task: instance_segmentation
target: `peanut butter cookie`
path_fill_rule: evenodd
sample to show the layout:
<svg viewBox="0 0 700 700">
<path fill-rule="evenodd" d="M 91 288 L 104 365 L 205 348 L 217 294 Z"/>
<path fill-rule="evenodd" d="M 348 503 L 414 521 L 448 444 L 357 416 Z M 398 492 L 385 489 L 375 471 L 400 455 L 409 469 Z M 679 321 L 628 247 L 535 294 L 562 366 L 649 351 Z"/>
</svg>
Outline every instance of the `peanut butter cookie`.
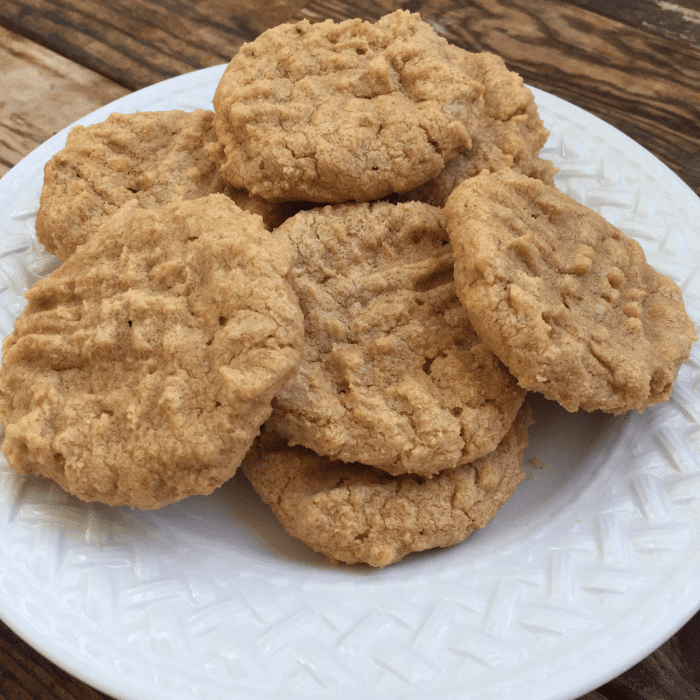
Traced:
<svg viewBox="0 0 700 700">
<path fill-rule="evenodd" d="M 49 277 L 39 280 L 27 293 L 28 304 L 4 344 L 0 383 L 0 418 L 6 429 L 3 452 L 14 472 L 48 476 L 69 492 L 85 500 L 151 510 L 194 494 L 207 494 L 233 475 L 269 412 L 272 397 L 297 368 L 303 336 L 302 317 L 296 298 L 285 279 L 292 257 L 283 243 L 264 230 L 260 218 L 243 212 L 222 194 L 141 210 L 135 203 L 106 218 L 95 234 Z"/>
<path fill-rule="evenodd" d="M 539 154 L 549 134 L 540 117 L 531 91 L 525 86 L 521 77 L 515 72 L 508 70 L 503 60 L 493 53 L 471 53 L 454 46 L 452 50 L 467 74 L 483 84 L 485 108 L 480 117 L 472 148 L 461 153 L 435 178 L 413 190 L 400 196 L 399 201 L 421 201 L 437 206 L 443 206 L 454 188 L 467 178 L 476 176 L 483 170 L 494 172 L 504 169 L 509 169 L 552 184 L 556 169 L 551 161 L 540 158 Z"/>
<path fill-rule="evenodd" d="M 654 403 L 668 400 L 680 366 L 689 356 L 690 346 L 697 338 L 675 282 L 651 268 L 640 245 L 590 209 L 543 182 L 514 173 L 502 172 L 492 175 L 484 173 L 461 184 L 450 197 L 445 208 L 448 228 L 455 251 L 455 276 L 458 293 L 477 332 L 492 351 L 507 365 L 522 387 L 539 392 L 563 405 L 569 411 L 598 409 L 615 414 L 634 409 L 640 411 Z"/>
<path fill-rule="evenodd" d="M 152 208 L 169 202 L 192 199 L 223 191 L 243 209 L 262 215 L 269 229 L 278 225 L 287 217 L 280 207 L 230 187 L 220 175 L 218 166 L 223 157 L 213 126 L 213 112 L 204 110 L 189 112 L 174 110 L 129 114 L 113 114 L 105 121 L 95 125 L 74 127 L 69 133 L 65 147 L 47 163 L 36 225 L 37 238 L 48 251 L 65 260 L 94 233 L 104 216 L 114 213 L 128 202 L 136 202 L 141 208 Z"/>
<path fill-rule="evenodd" d="M 348 464 L 321 457 L 308 449 L 289 447 L 265 432 L 243 462 L 242 469 L 254 488 L 289 533 L 300 539 L 335 563 L 366 563 L 377 568 L 397 562 L 409 553 L 439 547 L 448 547 L 461 542 L 492 519 L 500 508 L 512 495 L 524 476 L 521 465 L 528 438 L 528 427 L 531 421 L 529 406 L 524 402 L 511 427 L 494 451 L 470 464 L 443 471 L 429 479 L 410 474 L 391 476 L 380 470 L 360 464 Z"/>
<path fill-rule="evenodd" d="M 329 206 L 296 214 L 276 230 L 276 234 L 289 242 L 295 256 L 290 280 L 305 316 L 306 351 L 299 372 L 275 398 L 270 427 L 294 444 L 301 444 L 331 458 L 371 465 L 392 473 L 433 473 L 469 462 L 493 450 L 509 428 L 525 396 L 515 380 L 476 335 L 456 295 L 453 278 L 453 260 L 441 210 L 422 203 L 393 204 L 381 202 Z"/>
<path fill-rule="evenodd" d="M 483 86 L 462 70 L 448 43 L 417 15 L 399 9 L 373 24 L 357 19 L 335 22 L 285 24 L 272 28 L 238 50 L 225 71 L 214 95 L 215 126 L 226 155 L 221 171 L 232 185 L 268 199 L 325 202 L 367 201 L 411 189 L 432 178 L 463 150 L 470 148 L 483 105 Z"/>
</svg>

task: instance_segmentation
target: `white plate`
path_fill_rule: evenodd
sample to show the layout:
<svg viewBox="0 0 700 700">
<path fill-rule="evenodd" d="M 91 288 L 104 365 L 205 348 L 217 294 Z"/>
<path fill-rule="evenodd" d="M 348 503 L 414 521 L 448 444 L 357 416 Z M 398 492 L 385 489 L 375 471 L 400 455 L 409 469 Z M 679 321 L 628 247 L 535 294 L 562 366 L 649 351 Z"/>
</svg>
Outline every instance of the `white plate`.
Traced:
<svg viewBox="0 0 700 700">
<path fill-rule="evenodd" d="M 0 463 L 0 615 L 20 635 L 63 668 L 116 698 L 134 700 L 390 699 L 405 698 L 563 700 L 579 696 L 622 672 L 660 645 L 700 608 L 700 356 L 695 348 L 668 403 L 620 418 L 597 414 L 569 414 L 544 400 L 532 399 L 536 418 L 527 455 L 550 465 L 528 478 L 493 522 L 457 547 L 411 556 L 386 570 L 331 565 L 286 534 L 239 476 L 210 497 L 195 497 L 151 514 L 84 504 L 39 478 L 18 478 Z M 561 168 L 557 184 L 642 243 L 652 264 L 681 284 L 694 322 L 700 321 L 700 238 L 694 229 L 700 218 L 700 200 L 670 170 L 630 139 L 588 113 L 541 91 L 534 92 L 551 136 L 544 153 Z M 6 336 L 23 305 L 22 291 L 56 264 L 36 243 L 33 226 L 46 160 L 65 144 L 64 131 L 35 150 L 0 180 L 0 331 Z M 112 111 L 209 108 L 222 66 L 178 77 L 127 96 L 83 119 L 82 124 L 102 121 Z"/>
</svg>

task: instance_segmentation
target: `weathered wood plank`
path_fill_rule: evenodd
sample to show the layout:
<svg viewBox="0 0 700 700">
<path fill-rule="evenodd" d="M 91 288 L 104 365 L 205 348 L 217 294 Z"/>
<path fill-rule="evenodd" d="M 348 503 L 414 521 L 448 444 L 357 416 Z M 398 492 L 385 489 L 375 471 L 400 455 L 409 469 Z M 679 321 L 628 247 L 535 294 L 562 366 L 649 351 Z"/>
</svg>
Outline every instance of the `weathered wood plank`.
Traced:
<svg viewBox="0 0 700 700">
<path fill-rule="evenodd" d="M 657 33 L 678 41 L 682 41 L 700 45 L 700 3 L 695 0 L 614 0 L 568 0 L 573 4 L 631 25 L 646 27 Z"/>
<path fill-rule="evenodd" d="M 307 0 L 273 0 L 263 3 L 256 0 L 212 0 L 205 3 L 194 3 L 187 0 L 112 0 L 108 3 L 98 0 L 4 0 L 0 7 L 0 24 L 52 49 L 130 89 L 135 90 L 175 75 L 227 62 L 243 43 L 252 39 L 269 27 L 283 22 L 305 4 Z"/>
<path fill-rule="evenodd" d="M 38 653 L 9 629 L 4 623 L 0 622 L 0 697 L 4 700 L 112 700 L 110 697 L 92 688 L 64 671 Z"/>
<path fill-rule="evenodd" d="M 126 94 L 129 90 L 37 44 L 0 26 L 0 137 L 0 177 L 30 151 L 58 131 L 91 111 Z"/>
<path fill-rule="evenodd" d="M 535 12 L 530 0 L 470 0 L 469 4 L 458 0 L 411 0 L 400 5 L 418 12 L 451 42 L 473 51 L 491 51 L 501 55 L 509 67 L 521 74 L 528 83 L 553 93 L 597 115 L 642 144 L 669 166 L 696 191 L 700 194 L 700 49 L 619 22 L 557 0 L 539 0 Z M 295 18 L 317 20 L 331 18 L 337 21 L 366 13 L 375 18 L 399 5 L 393 0 L 349 2 L 342 0 L 312 0 Z"/>
</svg>

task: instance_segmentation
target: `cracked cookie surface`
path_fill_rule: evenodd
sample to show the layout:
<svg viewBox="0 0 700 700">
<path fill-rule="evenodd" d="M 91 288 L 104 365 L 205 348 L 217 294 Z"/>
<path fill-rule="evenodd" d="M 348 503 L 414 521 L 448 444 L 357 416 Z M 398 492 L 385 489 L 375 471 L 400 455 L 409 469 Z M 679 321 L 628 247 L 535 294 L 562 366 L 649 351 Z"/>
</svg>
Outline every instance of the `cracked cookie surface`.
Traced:
<svg viewBox="0 0 700 700">
<path fill-rule="evenodd" d="M 483 109 L 483 86 L 464 73 L 446 41 L 416 15 L 400 9 L 373 24 L 356 19 L 340 22 L 283 24 L 267 31 L 238 51 L 224 72 L 214 97 L 216 131 L 227 155 L 221 171 L 232 185 L 271 200 L 290 200 L 332 203 L 376 200 L 388 194 L 410 190 L 433 177 L 463 150 L 471 147 L 478 116 Z"/>
<path fill-rule="evenodd" d="M 454 46 L 452 50 L 466 73 L 484 85 L 484 110 L 480 115 L 472 149 L 461 153 L 433 179 L 415 189 L 400 196 L 400 201 L 422 201 L 435 206 L 444 206 L 449 194 L 465 179 L 476 176 L 483 170 L 491 172 L 507 169 L 540 179 L 552 185 L 556 170 L 551 161 L 541 158 L 539 154 L 549 134 L 540 117 L 532 92 L 524 85 L 521 76 L 508 69 L 500 57 L 491 53 L 471 53 Z"/>
<path fill-rule="evenodd" d="M 277 226 L 289 215 L 277 205 L 252 196 L 243 190 L 231 188 L 221 176 L 218 166 L 223 156 L 213 125 L 213 112 L 205 110 L 188 111 L 171 110 L 130 114 L 113 114 L 100 124 L 75 127 L 69 132 L 65 147 L 46 164 L 39 210 L 36 221 L 37 238 L 48 251 L 65 260 L 95 232 L 104 217 L 114 213 L 129 202 L 144 208 L 153 208 L 171 202 L 198 198 L 216 193 L 225 193 L 241 208 L 261 215 L 269 229 Z"/>
<path fill-rule="evenodd" d="M 141 112 L 134 114 L 113 114 L 103 122 L 94 125 L 73 127 L 68 135 L 65 147 L 47 163 L 36 226 L 37 237 L 48 251 L 65 260 L 94 233 L 104 216 L 114 213 L 126 203 L 136 201 L 141 207 L 154 207 L 172 201 L 199 197 L 222 191 L 226 184 L 215 167 L 218 146 L 213 125 L 213 112 L 202 110 L 188 112 L 173 110 L 158 112 Z"/>
<path fill-rule="evenodd" d="M 477 332 L 524 386 L 562 404 L 568 411 L 598 409 L 615 414 L 634 409 L 639 411 L 670 396 L 680 366 L 689 356 L 690 346 L 697 338 L 676 283 L 649 266 L 641 246 L 590 209 L 541 181 L 504 171 L 494 175 L 484 173 L 461 184 L 450 197 L 445 208 L 447 225 L 455 252 L 455 277 L 458 293 Z"/>
<path fill-rule="evenodd" d="M 83 500 L 148 509 L 157 508 L 192 494 L 207 494 L 233 475 L 271 409 L 271 398 L 297 368 L 303 335 L 301 311 L 286 278 L 292 258 L 287 248 L 263 228 L 260 217 L 244 213 L 222 194 L 145 210 L 131 204 L 106 219 L 96 233 L 53 273 L 35 284 L 27 293 L 28 304 L 4 343 L 0 383 L 0 418 L 6 430 L 3 452 L 14 472 L 46 475 Z"/>
<path fill-rule="evenodd" d="M 380 470 L 360 464 L 347 464 L 319 456 L 309 449 L 289 447 L 265 432 L 243 462 L 242 469 L 255 490 L 270 507 L 286 530 L 335 563 L 367 563 L 377 568 L 397 562 L 409 553 L 439 547 L 449 547 L 462 541 L 493 518 L 499 509 L 512 495 L 524 476 L 521 465 L 528 438 L 528 427 L 531 421 L 529 406 L 524 402 L 509 430 L 494 451 L 470 464 L 443 471 L 428 479 L 411 474 L 391 476 Z"/>
<path fill-rule="evenodd" d="M 290 279 L 304 314 L 306 347 L 299 372 L 274 399 L 270 427 L 290 441 L 344 461 L 365 463 L 392 473 L 432 473 L 463 464 L 493 450 L 509 427 L 525 395 L 515 380 L 476 335 L 457 297 L 453 277 L 453 260 L 441 210 L 419 202 L 397 204 L 381 202 L 328 206 L 295 215 L 274 232 L 289 242 L 295 256 Z"/>
</svg>

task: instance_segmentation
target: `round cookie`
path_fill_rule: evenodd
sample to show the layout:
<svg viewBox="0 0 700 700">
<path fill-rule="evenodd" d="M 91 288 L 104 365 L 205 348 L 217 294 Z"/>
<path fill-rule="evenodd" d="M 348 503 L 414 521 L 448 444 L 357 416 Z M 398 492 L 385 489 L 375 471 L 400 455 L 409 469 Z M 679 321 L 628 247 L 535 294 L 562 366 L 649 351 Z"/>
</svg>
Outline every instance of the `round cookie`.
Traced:
<svg viewBox="0 0 700 700">
<path fill-rule="evenodd" d="M 503 171 L 493 175 L 484 173 L 461 184 L 451 195 L 444 209 L 455 256 L 455 278 L 459 295 L 477 332 L 517 378 L 520 385 L 561 403 L 568 411 L 599 409 L 616 415 L 632 409 L 639 411 L 670 396 L 680 365 L 687 359 L 696 335 L 685 309 L 677 284 L 648 265 L 641 246 L 593 211 L 541 181 Z"/>
<path fill-rule="evenodd" d="M 478 117 L 483 108 L 482 85 L 468 76 L 460 67 L 447 42 L 417 15 L 400 9 L 373 24 L 356 19 L 335 23 L 330 20 L 314 24 L 307 21 L 276 26 L 241 48 L 228 65 L 214 95 L 215 126 L 225 152 L 222 174 L 232 185 L 272 201 L 290 200 L 332 203 L 375 200 L 395 192 L 405 192 L 432 178 L 460 152 L 471 147 Z"/>
<path fill-rule="evenodd" d="M 242 469 L 254 488 L 289 533 L 300 539 L 335 563 L 366 563 L 377 568 L 397 562 L 409 553 L 457 544 L 491 520 L 503 504 L 509 499 L 524 476 L 521 465 L 528 438 L 528 427 L 531 421 L 529 407 L 525 402 L 511 427 L 494 451 L 470 464 L 443 471 L 429 479 L 410 474 L 391 476 L 380 470 L 360 464 L 347 464 L 319 456 L 307 449 L 288 447 L 263 430 L 261 438 L 244 460 Z"/>
<path fill-rule="evenodd" d="M 474 332 L 457 297 L 453 279 L 453 260 L 441 210 L 418 202 L 399 204 L 380 202 L 329 206 L 296 214 L 275 231 L 289 242 L 295 256 L 290 279 L 304 314 L 306 348 L 299 372 L 274 399 L 270 427 L 291 442 L 343 461 L 364 463 L 394 474 L 407 473 L 430 474 L 468 462 L 493 450 L 510 426 L 524 398 L 524 391 Z"/>
<path fill-rule="evenodd" d="M 48 277 L 37 282 L 27 293 L 28 304 L 4 342 L 0 384 L 0 418 L 5 428 L 3 452 L 14 472 L 44 475 L 83 500 L 150 510 L 194 494 L 207 494 L 233 475 L 271 409 L 271 399 L 298 366 L 303 335 L 302 314 L 286 279 L 291 260 L 287 247 L 265 230 L 259 217 L 243 212 L 222 194 L 145 210 L 131 204 L 105 220 L 93 237 Z"/>
<path fill-rule="evenodd" d="M 287 218 L 278 205 L 269 203 L 227 185 L 217 168 L 223 156 L 213 126 L 213 112 L 204 110 L 189 112 L 173 110 L 130 114 L 113 114 L 103 122 L 88 126 L 76 126 L 69 132 L 65 147 L 46 164 L 36 227 L 37 238 L 48 251 L 65 260 L 96 231 L 103 217 L 113 213 L 130 201 L 149 209 L 173 201 L 192 199 L 223 191 L 243 209 L 262 215 L 270 229 Z"/>
<path fill-rule="evenodd" d="M 539 154 L 549 134 L 539 115 L 533 94 L 523 83 L 522 78 L 516 73 L 507 69 L 502 58 L 492 53 L 470 53 L 452 45 L 452 50 L 467 74 L 483 84 L 485 109 L 480 117 L 472 149 L 461 153 L 433 179 L 415 189 L 400 196 L 399 201 L 422 201 L 441 208 L 455 187 L 466 179 L 478 175 L 483 169 L 492 172 L 507 169 L 540 179 L 551 185 L 556 169 L 551 161 L 540 158 Z"/>
</svg>

